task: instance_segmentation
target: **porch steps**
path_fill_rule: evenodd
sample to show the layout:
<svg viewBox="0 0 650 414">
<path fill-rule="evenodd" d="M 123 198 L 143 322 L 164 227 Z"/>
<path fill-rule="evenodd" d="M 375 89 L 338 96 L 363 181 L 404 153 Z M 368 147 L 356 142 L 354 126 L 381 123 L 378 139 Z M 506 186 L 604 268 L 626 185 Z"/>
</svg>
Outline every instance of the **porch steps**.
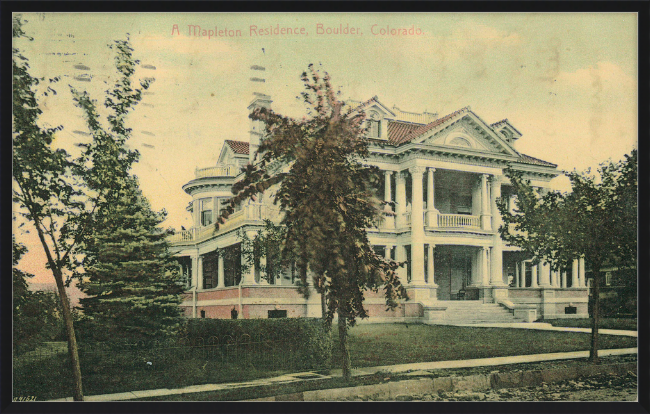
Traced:
<svg viewBox="0 0 650 414">
<path fill-rule="evenodd" d="M 445 301 L 440 303 L 447 307 L 445 314 L 445 319 L 439 323 L 452 325 L 457 324 L 503 323 L 513 323 L 524 322 L 524 320 L 519 318 L 515 318 L 513 314 L 507 309 L 500 305 L 495 303 L 484 303 L 481 301 Z"/>
</svg>

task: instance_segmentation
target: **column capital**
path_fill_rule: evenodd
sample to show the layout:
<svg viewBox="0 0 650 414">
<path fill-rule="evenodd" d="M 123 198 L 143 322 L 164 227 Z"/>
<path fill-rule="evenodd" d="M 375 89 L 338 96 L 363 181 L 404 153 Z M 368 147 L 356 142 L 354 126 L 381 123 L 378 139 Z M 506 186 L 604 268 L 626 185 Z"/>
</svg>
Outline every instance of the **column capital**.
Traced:
<svg viewBox="0 0 650 414">
<path fill-rule="evenodd" d="M 434 167 L 426 167 L 429 172 L 435 172 L 436 170 L 436 168 Z"/>
<path fill-rule="evenodd" d="M 391 176 L 389 175 L 393 174 L 394 171 L 390 170 L 384 170 L 384 174 L 387 176 Z"/>
<path fill-rule="evenodd" d="M 408 170 L 411 174 L 412 175 L 421 175 L 426 171 L 426 167 L 420 166 L 415 166 L 408 169 Z"/>
<path fill-rule="evenodd" d="M 397 181 L 398 180 L 404 180 L 407 178 L 408 172 L 407 170 L 403 170 L 399 171 L 395 171 Z"/>
</svg>

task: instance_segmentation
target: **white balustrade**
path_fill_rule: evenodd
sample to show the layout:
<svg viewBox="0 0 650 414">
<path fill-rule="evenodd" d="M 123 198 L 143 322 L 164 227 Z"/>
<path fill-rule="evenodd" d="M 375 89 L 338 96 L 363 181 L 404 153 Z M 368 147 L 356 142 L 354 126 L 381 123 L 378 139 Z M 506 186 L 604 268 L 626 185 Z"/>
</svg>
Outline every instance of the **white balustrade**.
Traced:
<svg viewBox="0 0 650 414">
<path fill-rule="evenodd" d="M 220 165 L 216 166 L 205 168 L 195 170 L 195 178 L 216 177 L 224 177 L 222 176 L 231 177 L 236 177 L 239 173 L 239 169 L 234 165 Z"/>
<path fill-rule="evenodd" d="M 476 216 L 467 215 L 451 214 L 438 214 L 438 227 L 473 227 L 480 228 L 480 217 Z"/>
</svg>

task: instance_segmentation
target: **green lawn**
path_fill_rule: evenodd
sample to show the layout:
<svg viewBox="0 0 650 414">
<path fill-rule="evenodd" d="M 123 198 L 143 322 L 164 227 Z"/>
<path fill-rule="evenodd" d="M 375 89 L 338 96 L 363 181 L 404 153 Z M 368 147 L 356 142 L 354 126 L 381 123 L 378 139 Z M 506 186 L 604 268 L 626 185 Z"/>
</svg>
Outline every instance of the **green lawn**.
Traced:
<svg viewBox="0 0 650 414">
<path fill-rule="evenodd" d="M 599 326 L 602 329 L 637 330 L 637 318 L 601 318 Z M 563 327 L 568 327 L 591 328 L 592 324 L 591 319 L 587 318 L 582 319 L 564 319 L 544 320 L 554 326 Z"/>
<path fill-rule="evenodd" d="M 589 334 L 494 328 L 470 328 L 466 327 L 393 324 L 363 324 L 350 329 L 350 347 L 353 367 L 362 367 L 433 361 L 467 359 L 526 354 L 582 350 L 587 350 L 589 346 Z M 195 355 L 183 360 L 152 360 L 152 366 L 125 354 L 105 353 L 89 360 L 82 366 L 85 394 L 90 395 L 159 388 L 174 388 L 209 383 L 235 382 L 280 375 L 290 370 L 261 369 L 253 365 L 240 365 L 224 364 Z M 46 347 L 57 349 L 47 357 L 37 352 L 28 357 L 16 359 L 14 367 L 14 396 L 36 396 L 37 401 L 72 396 L 72 386 L 66 361 L 65 343 L 50 344 Z M 636 347 L 636 338 L 601 335 L 601 345 L 602 349 Z M 333 368 L 338 368 L 338 333 L 335 326 L 333 332 Z"/>
<path fill-rule="evenodd" d="M 458 327 L 454 326 L 433 326 L 414 324 L 361 324 L 350 329 L 350 337 L 349 341 L 351 357 L 353 367 L 362 367 L 436 361 L 470 359 L 515 355 L 560 352 L 582 350 L 589 350 L 590 334 L 519 329 Z M 600 340 L 600 349 L 637 347 L 637 338 L 606 335 L 601 335 Z M 337 362 L 338 336 L 335 328 L 334 337 L 333 359 Z M 333 367 L 339 367 L 340 363 L 334 363 Z"/>
</svg>

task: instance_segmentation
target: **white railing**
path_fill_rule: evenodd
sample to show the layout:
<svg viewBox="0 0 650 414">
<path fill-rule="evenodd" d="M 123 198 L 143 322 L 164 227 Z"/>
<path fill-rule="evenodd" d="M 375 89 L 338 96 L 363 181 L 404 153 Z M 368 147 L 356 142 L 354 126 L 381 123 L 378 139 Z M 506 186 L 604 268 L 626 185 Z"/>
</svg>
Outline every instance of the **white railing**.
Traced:
<svg viewBox="0 0 650 414">
<path fill-rule="evenodd" d="M 210 167 L 195 170 L 195 178 L 214 177 L 224 177 L 222 176 L 230 177 L 234 177 L 238 175 L 239 169 L 234 165 L 220 165 L 216 166 Z"/>
<path fill-rule="evenodd" d="M 169 237 L 169 241 L 172 243 L 182 242 L 187 241 L 192 241 L 194 237 L 193 236 L 193 229 L 189 229 L 191 230 L 185 230 L 175 234 Z"/>
<path fill-rule="evenodd" d="M 219 231 L 226 231 L 237 227 L 245 220 L 260 221 L 267 219 L 276 222 L 280 221 L 281 215 L 279 208 L 262 204 L 253 203 L 242 208 L 242 209 L 231 214 L 225 222 L 219 226 Z M 212 237 L 215 233 L 215 225 L 214 223 L 207 226 L 183 231 L 173 235 L 168 239 L 172 243 L 180 243 L 190 241 L 200 241 Z"/>
<path fill-rule="evenodd" d="M 480 228 L 480 217 L 478 216 L 465 215 L 453 214 L 438 214 L 438 227 L 473 227 Z"/>
</svg>

